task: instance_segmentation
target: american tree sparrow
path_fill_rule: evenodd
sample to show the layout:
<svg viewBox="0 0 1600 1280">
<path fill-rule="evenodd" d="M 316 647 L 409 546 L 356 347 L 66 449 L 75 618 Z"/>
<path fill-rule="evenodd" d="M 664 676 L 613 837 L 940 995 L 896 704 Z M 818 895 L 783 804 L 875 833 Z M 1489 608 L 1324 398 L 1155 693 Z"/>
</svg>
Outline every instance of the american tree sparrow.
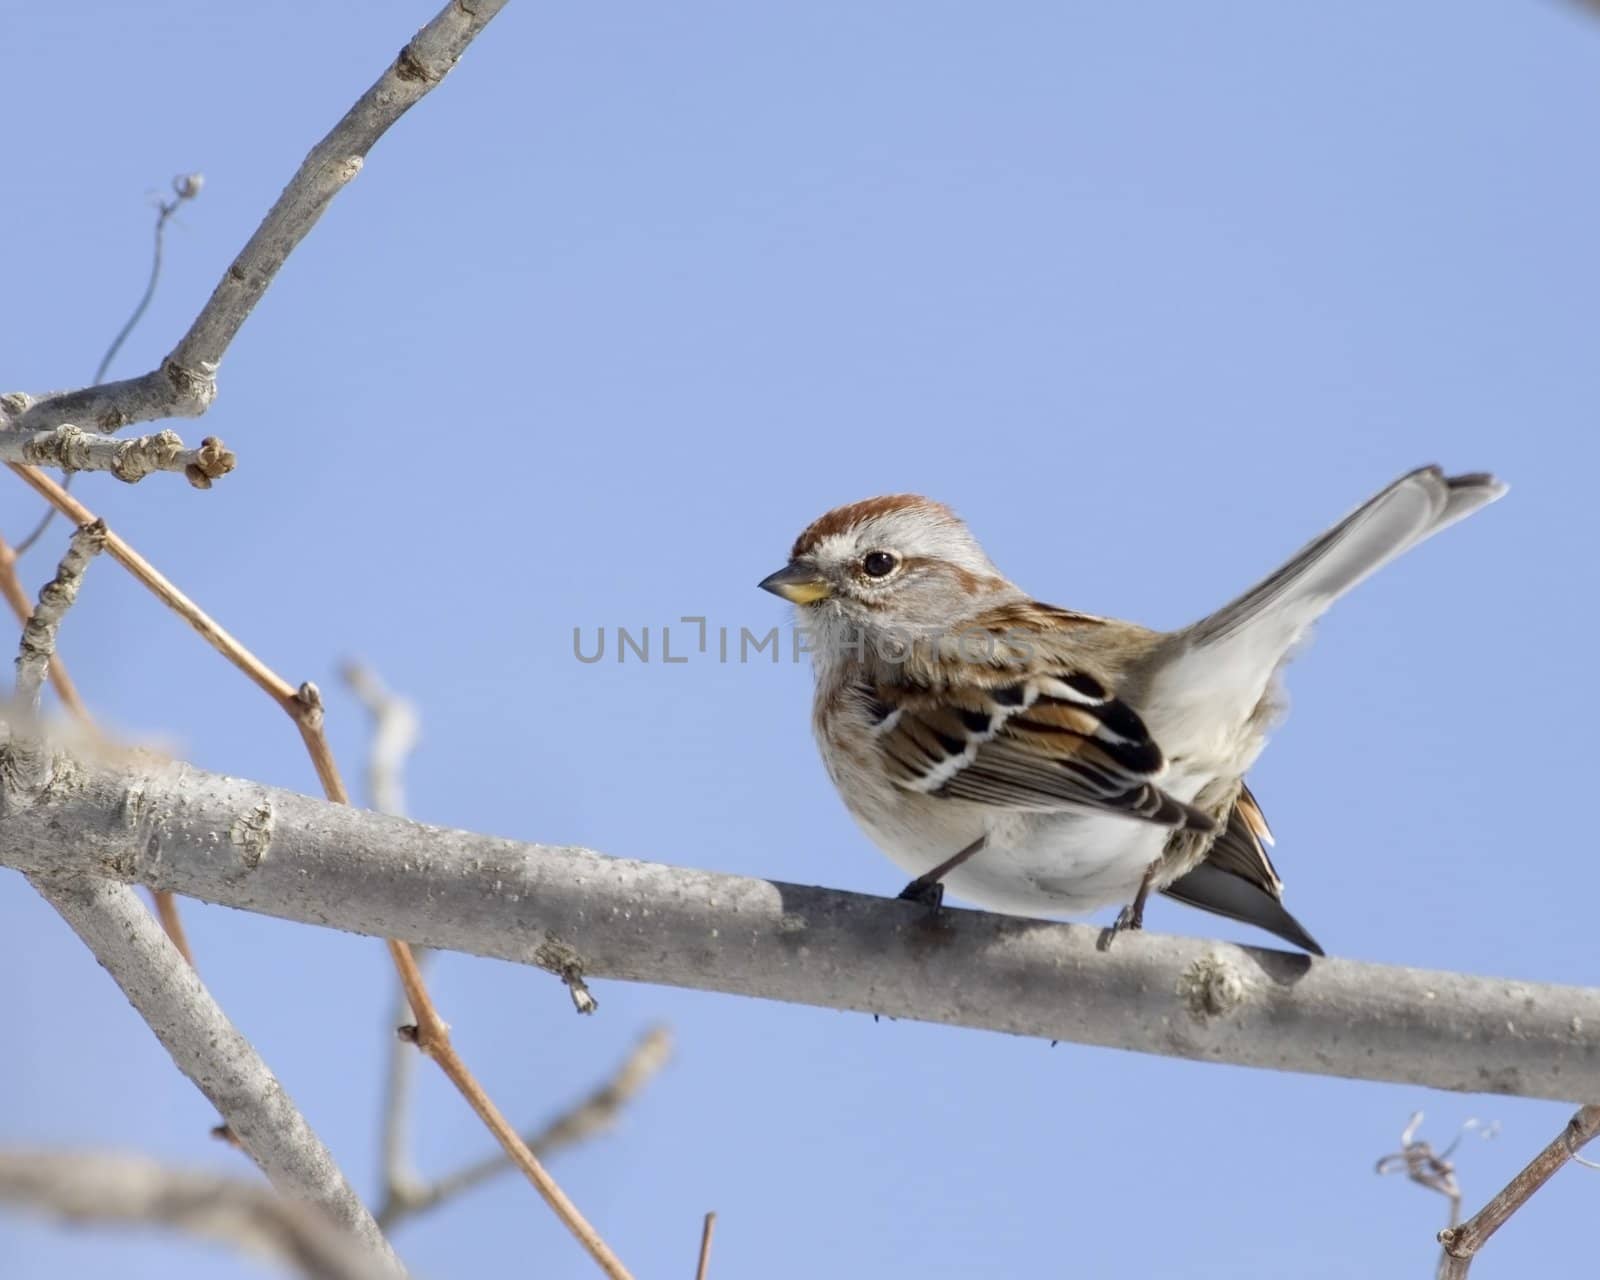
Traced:
<svg viewBox="0 0 1600 1280">
<path fill-rule="evenodd" d="M 1039 603 L 1001 574 L 954 512 L 921 496 L 884 496 L 840 507 L 812 523 L 795 542 L 788 565 L 759 584 L 795 604 L 813 650 L 816 679 L 813 724 L 825 765 L 854 818 L 894 861 L 916 877 L 901 896 L 937 905 L 945 887 L 983 908 L 1018 914 L 1071 914 L 1126 903 L 1115 928 L 1138 928 L 1149 891 L 1252 924 L 1320 956 L 1321 948 L 1281 904 L 1282 884 L 1266 851 L 1272 835 L 1244 780 L 1281 705 L 1276 676 L 1294 646 L 1331 603 L 1389 560 L 1504 494 L 1506 487 L 1485 473 L 1448 477 L 1432 466 L 1406 474 L 1319 537 L 1261 583 L 1195 625 L 1169 633 Z"/>
</svg>

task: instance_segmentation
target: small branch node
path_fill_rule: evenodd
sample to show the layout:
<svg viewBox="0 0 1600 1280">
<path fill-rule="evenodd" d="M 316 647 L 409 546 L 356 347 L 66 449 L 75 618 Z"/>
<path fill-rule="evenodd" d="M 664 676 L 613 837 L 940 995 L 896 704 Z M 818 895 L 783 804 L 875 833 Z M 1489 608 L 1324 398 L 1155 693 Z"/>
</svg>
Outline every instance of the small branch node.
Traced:
<svg viewBox="0 0 1600 1280">
<path fill-rule="evenodd" d="M 237 464 L 236 455 L 224 446 L 218 437 L 204 437 L 193 461 L 184 467 L 184 475 L 195 488 L 209 489 L 213 481 L 233 471 Z"/>
<path fill-rule="evenodd" d="M 302 682 L 296 691 L 295 698 L 298 707 L 297 716 L 302 726 L 311 731 L 321 731 L 325 717 L 325 708 L 319 688 L 312 682 Z"/>
<path fill-rule="evenodd" d="M 536 949 L 533 958 L 535 964 L 560 978 L 567 987 L 575 1008 L 580 1015 L 591 1015 L 598 1010 L 598 1002 L 585 983 L 585 968 L 582 958 L 574 947 L 554 937 L 550 937 Z"/>
<path fill-rule="evenodd" d="M 1190 1015 L 1198 1022 L 1205 1022 L 1224 1017 L 1244 1002 L 1248 994 L 1248 981 L 1236 964 L 1220 952 L 1211 952 L 1194 961 L 1179 979 L 1177 994 L 1181 997 Z"/>
</svg>

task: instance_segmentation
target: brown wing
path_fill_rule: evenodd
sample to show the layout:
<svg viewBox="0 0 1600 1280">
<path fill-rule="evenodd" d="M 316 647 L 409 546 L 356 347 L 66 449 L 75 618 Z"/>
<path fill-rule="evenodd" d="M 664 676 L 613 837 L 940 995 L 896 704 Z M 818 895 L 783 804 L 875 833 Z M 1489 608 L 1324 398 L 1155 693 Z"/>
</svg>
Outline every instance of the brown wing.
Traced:
<svg viewBox="0 0 1600 1280">
<path fill-rule="evenodd" d="M 910 791 L 1004 808 L 1032 811 L 1081 811 L 1114 813 L 1164 826 L 1209 831 L 1217 825 L 1211 818 L 1161 791 L 1153 782 L 1165 771 L 1166 761 L 1136 711 L 1111 694 L 1104 681 L 1086 671 L 1055 664 L 1026 674 L 995 670 L 993 683 L 935 687 L 905 679 L 862 688 L 876 725 L 874 737 L 896 782 Z"/>
</svg>

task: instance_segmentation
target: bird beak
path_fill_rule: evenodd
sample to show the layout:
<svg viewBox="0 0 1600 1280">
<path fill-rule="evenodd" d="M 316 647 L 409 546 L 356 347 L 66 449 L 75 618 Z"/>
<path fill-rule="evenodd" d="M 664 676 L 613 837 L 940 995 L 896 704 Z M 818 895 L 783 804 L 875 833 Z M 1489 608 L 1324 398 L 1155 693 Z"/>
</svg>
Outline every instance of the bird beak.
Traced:
<svg viewBox="0 0 1600 1280">
<path fill-rule="evenodd" d="M 811 604 L 828 598 L 831 594 L 831 587 L 815 568 L 796 562 L 792 562 L 784 568 L 763 579 L 757 586 L 798 605 Z"/>
</svg>

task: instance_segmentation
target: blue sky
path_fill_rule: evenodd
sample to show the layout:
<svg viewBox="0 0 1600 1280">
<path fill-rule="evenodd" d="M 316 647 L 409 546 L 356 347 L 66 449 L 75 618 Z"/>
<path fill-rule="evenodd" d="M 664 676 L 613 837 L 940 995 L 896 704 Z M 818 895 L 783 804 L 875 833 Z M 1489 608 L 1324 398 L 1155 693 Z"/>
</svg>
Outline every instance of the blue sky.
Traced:
<svg viewBox="0 0 1600 1280">
<path fill-rule="evenodd" d="M 904 878 L 854 830 L 814 757 L 802 666 L 574 662 L 572 627 L 667 624 L 685 613 L 764 631 L 784 610 L 754 588 L 805 522 L 831 505 L 883 491 L 921 490 L 956 506 L 1011 575 L 1047 600 L 1169 627 L 1206 613 L 1397 473 L 1430 460 L 1510 480 L 1509 498 L 1388 569 L 1335 610 L 1289 676 L 1293 710 L 1251 778 L 1276 831 L 1289 905 L 1335 955 L 1558 982 L 1595 983 L 1593 851 L 1575 827 L 1590 790 L 1597 396 L 1600 25 L 1573 4 L 1157 5 L 892 3 L 538 5 L 518 0 L 443 85 L 381 143 L 243 328 L 204 426 L 238 451 L 241 469 L 206 494 L 162 476 L 134 488 L 84 476 L 82 498 L 289 678 L 321 681 L 345 772 L 358 773 L 365 719 L 333 674 L 354 653 L 419 702 L 426 732 L 408 781 L 419 819 L 726 871 L 891 894 Z M 579 1021 L 556 983 L 519 967 L 445 956 L 434 981 L 459 1045 L 510 1114 L 534 1121 L 582 1091 L 651 1022 L 673 1026 L 678 1056 L 613 1135 L 557 1160 L 554 1171 L 640 1276 L 690 1275 L 701 1213 L 721 1213 L 713 1277 L 1059 1275 L 1256 1278 L 1427 1274 L 1442 1203 L 1371 1171 L 1416 1107 L 1440 1139 L 1473 1114 L 1505 1130 L 1461 1156 L 1468 1201 L 1483 1200 L 1559 1128 L 1567 1108 L 1178 1062 L 647 986 L 599 984 L 600 1016 Z M 172 232 L 163 289 L 115 372 L 146 370 L 174 342 L 304 153 L 392 57 L 431 3 L 38 5 L 6 14 L 3 390 L 82 383 L 143 284 L 154 193 L 188 169 L 208 182 Z M 205 1134 L 214 1117 L 64 926 L 13 876 L 0 876 L 0 953 L 13 1046 L 0 1059 L 0 1141 L 109 1145 L 242 1172 Z M 192 906 L 187 917 L 204 976 L 365 1190 L 374 1183 L 376 1094 L 391 983 L 377 942 Z M 298 737 L 265 700 L 107 562 L 68 621 L 62 649 L 97 715 L 130 738 L 161 738 L 206 767 L 314 791 Z M 420 1275 L 593 1274 L 529 1189 L 509 1178 L 401 1231 L 396 1243 Z M 201 1246 L 122 1234 L 78 1235 L 0 1217 L 7 1277 L 259 1275 Z M 1567 1171 L 1491 1245 L 1497 1276 L 1570 1269 L 1600 1176 Z M 486 1146 L 466 1108 L 429 1076 L 417 1123 L 420 1164 L 437 1172 Z M 1160 902 L 1150 928 L 1245 939 L 1231 924 Z M 0 518 L 15 539 L 36 502 L 16 484 Z M 41 583 L 66 536 L 59 528 L 23 573 Z"/>
</svg>

